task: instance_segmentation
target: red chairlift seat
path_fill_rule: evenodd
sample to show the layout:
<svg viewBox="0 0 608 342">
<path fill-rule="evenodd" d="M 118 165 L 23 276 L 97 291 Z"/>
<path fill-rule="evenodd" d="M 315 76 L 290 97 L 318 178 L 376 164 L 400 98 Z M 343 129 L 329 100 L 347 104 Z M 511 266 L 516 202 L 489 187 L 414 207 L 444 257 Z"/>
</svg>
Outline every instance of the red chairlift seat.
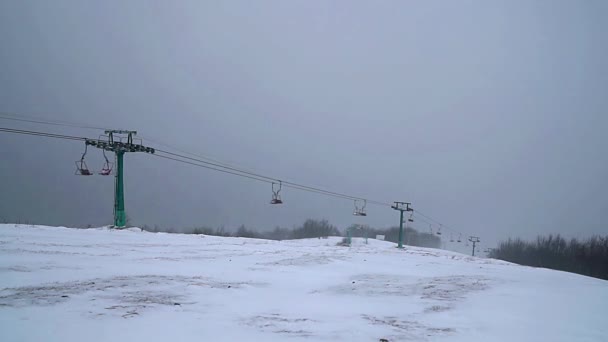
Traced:
<svg viewBox="0 0 608 342">
<path fill-rule="evenodd" d="M 105 153 L 105 150 L 102 150 L 103 156 L 105 160 L 105 162 L 103 165 L 102 170 L 98 173 L 103 176 L 107 176 L 111 174 L 112 172 L 113 167 L 113 163 L 110 162 Z"/>
<path fill-rule="evenodd" d="M 106 176 L 111 175 L 113 170 L 113 166 L 112 163 L 104 163 L 104 164 L 100 172 L 99 171 L 99 175 Z"/>
</svg>

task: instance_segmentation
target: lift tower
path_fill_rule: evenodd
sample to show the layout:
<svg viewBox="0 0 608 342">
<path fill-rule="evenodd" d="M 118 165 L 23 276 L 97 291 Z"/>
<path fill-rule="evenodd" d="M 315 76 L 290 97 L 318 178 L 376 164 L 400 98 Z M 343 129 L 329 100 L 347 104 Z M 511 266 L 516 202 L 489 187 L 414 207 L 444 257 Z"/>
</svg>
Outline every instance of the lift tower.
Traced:
<svg viewBox="0 0 608 342">
<path fill-rule="evenodd" d="M 480 237 L 470 236 L 468 240 L 468 241 L 472 242 L 472 256 L 475 256 L 475 252 L 476 244 L 480 242 Z"/>
<path fill-rule="evenodd" d="M 410 207 L 411 203 L 407 202 L 399 202 L 395 201 L 393 206 L 390 207 L 396 210 L 400 211 L 400 224 L 399 235 L 398 248 L 403 248 L 403 237 L 404 239 L 403 222 L 404 212 L 413 212 L 413 209 Z"/>
<path fill-rule="evenodd" d="M 137 133 L 136 131 L 120 130 L 105 130 L 107 140 L 97 139 L 99 140 L 90 139 L 86 139 L 85 144 L 91 146 L 115 153 L 116 159 L 115 191 L 114 194 L 114 226 L 118 228 L 126 227 L 126 217 L 124 197 L 124 181 L 123 158 L 125 153 L 130 152 L 156 153 L 154 149 L 149 147 L 143 146 L 141 139 L 139 144 L 133 143 L 133 138 Z"/>
</svg>

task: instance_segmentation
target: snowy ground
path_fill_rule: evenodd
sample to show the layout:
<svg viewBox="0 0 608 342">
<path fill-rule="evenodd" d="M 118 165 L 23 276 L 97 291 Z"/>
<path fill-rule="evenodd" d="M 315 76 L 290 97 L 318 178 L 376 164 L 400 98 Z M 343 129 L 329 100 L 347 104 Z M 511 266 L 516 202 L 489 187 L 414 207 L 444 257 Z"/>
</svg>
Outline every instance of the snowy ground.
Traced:
<svg viewBox="0 0 608 342">
<path fill-rule="evenodd" d="M 523 267 L 495 260 L 472 258 L 461 254 L 421 248 L 396 249 L 394 244 L 370 239 L 368 245 L 356 238 L 352 248 L 336 246 L 338 238 L 275 242 L 262 240 L 95 229 L 82 230 L 35 226 L 0 225 L 0 341 L 147 341 L 377 341 L 382 338 L 393 341 L 608 341 L 608 282 L 568 273 Z"/>
</svg>

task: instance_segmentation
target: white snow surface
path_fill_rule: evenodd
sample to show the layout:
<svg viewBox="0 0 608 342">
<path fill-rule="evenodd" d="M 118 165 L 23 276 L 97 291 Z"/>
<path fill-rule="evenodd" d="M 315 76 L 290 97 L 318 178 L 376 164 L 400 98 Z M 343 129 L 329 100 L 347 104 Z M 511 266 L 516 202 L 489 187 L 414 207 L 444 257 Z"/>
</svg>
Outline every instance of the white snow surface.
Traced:
<svg viewBox="0 0 608 342">
<path fill-rule="evenodd" d="M 337 246 L 340 238 L 279 241 L 143 232 L 138 230 L 80 229 L 5 224 L 0 226 L 0 341 L 78 341 L 147 341 L 377 341 L 384 339 L 392 341 L 608 341 L 608 282 L 570 273 L 525 267 L 491 259 L 475 258 L 457 253 L 421 248 L 396 249 L 394 244 L 385 241 L 354 239 L 352 248 Z"/>
</svg>

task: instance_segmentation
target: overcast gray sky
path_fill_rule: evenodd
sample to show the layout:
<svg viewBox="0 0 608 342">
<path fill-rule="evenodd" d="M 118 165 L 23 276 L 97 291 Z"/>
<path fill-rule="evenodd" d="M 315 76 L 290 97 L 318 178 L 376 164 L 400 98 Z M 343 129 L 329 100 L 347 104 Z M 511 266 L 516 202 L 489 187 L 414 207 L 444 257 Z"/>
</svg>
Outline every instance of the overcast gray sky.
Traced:
<svg viewBox="0 0 608 342">
<path fill-rule="evenodd" d="M 0 112 L 138 131 L 140 135 L 284 179 L 384 201 L 410 200 L 415 208 L 463 232 L 480 236 L 487 245 L 510 236 L 530 237 L 549 232 L 580 236 L 607 232 L 608 153 L 606 140 L 608 97 L 608 1 L 86 1 L 7 1 L 0 2 Z M 270 188 L 264 184 L 140 154 L 126 155 L 126 210 L 134 223 L 184 226 L 244 224 L 261 229 L 298 224 L 307 218 L 326 218 L 342 228 L 356 221 L 352 202 L 284 189 L 285 206 L 269 206 Z M 109 224 L 112 219 L 113 179 L 74 176 L 74 164 L 84 147 L 81 143 L 0 133 L 1 160 L 0 218 L 58 225 Z M 388 208 L 369 205 L 366 222 L 377 227 L 398 224 L 398 213 Z M 102 132 L 73 128 L 51 127 L 0 120 L 1 127 L 15 127 L 95 137 Z M 101 168 L 101 151 L 90 151 L 89 167 Z M 415 221 L 416 228 L 427 231 L 429 225 Z"/>
</svg>

